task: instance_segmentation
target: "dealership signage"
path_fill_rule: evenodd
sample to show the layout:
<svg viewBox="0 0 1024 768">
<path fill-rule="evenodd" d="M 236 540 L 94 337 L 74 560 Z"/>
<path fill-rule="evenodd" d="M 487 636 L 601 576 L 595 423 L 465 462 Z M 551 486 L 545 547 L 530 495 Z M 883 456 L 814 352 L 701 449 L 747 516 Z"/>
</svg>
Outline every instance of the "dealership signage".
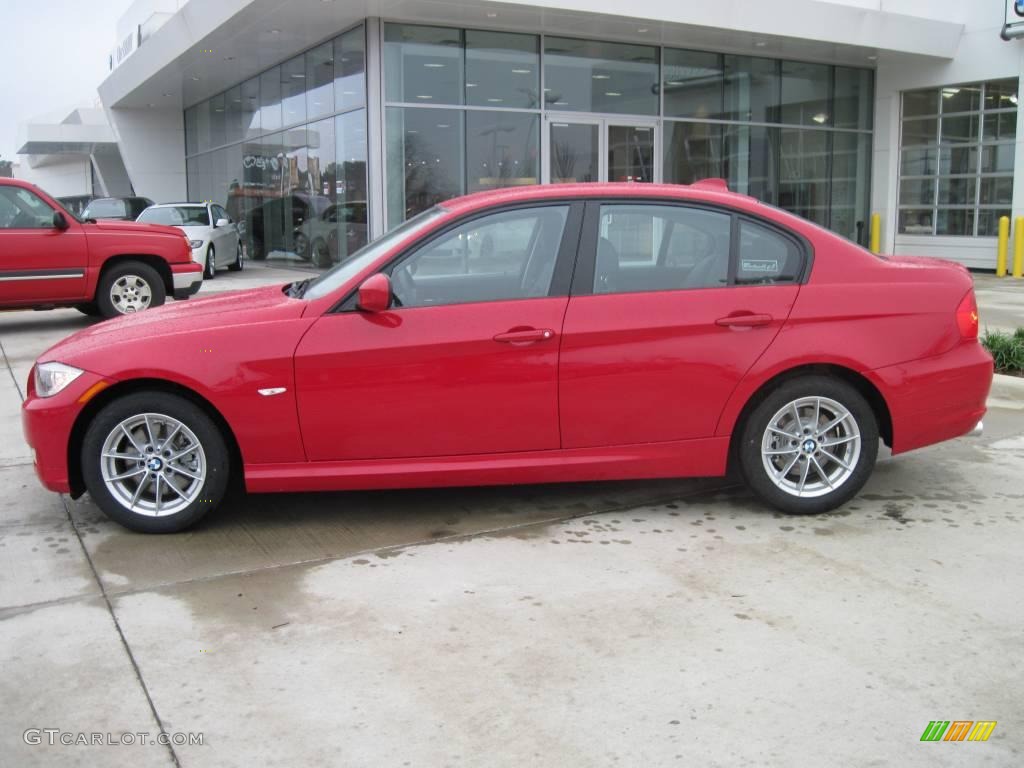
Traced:
<svg viewBox="0 0 1024 768">
<path fill-rule="evenodd" d="M 131 33 L 125 36 L 114 50 L 108 55 L 108 66 L 110 70 L 114 69 L 136 50 L 141 41 L 141 27 L 136 27 Z"/>
<path fill-rule="evenodd" d="M 1001 33 L 1001 37 L 1005 40 L 1009 40 L 1017 38 L 1024 37 L 1024 0 L 1004 0 L 1005 4 L 1004 24 Z"/>
</svg>

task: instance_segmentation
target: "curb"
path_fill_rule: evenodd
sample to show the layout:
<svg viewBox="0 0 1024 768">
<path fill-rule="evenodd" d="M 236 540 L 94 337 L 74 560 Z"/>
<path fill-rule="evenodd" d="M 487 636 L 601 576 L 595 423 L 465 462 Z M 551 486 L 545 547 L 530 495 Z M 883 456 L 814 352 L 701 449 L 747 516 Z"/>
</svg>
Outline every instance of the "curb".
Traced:
<svg viewBox="0 0 1024 768">
<path fill-rule="evenodd" d="M 1024 378 L 995 373 L 987 403 L 988 408 L 1024 409 Z"/>
</svg>

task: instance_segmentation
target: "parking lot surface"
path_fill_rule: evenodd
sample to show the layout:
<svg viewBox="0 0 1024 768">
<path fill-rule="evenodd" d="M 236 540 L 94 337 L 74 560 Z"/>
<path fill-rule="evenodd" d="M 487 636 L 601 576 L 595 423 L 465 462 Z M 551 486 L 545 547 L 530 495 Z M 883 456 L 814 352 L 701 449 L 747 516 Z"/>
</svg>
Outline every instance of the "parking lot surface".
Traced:
<svg viewBox="0 0 1024 768">
<path fill-rule="evenodd" d="M 1000 377 L 990 399 L 985 434 L 896 457 L 885 454 L 861 496 L 832 514 L 809 517 L 774 515 L 729 479 L 240 497 L 184 535 L 144 537 L 108 522 L 86 496 L 74 502 L 39 487 L 20 428 L 19 405 L 33 360 L 49 345 L 92 322 L 72 310 L 0 314 L 0 691 L 0 765 L 661 766 L 851 766 L 1020 765 L 1024 759 L 1024 611 L 1024 381 Z M 202 735 L 202 744 L 28 744 L 27 728 L 90 734 Z M 986 743 L 921 743 L 921 735 L 931 720 L 997 720 Z M 203 292 L 306 277 L 297 270 L 250 269 L 238 275 L 222 273 Z M 1020 316 L 1024 297 L 1000 291 L 1000 300 Z"/>
</svg>

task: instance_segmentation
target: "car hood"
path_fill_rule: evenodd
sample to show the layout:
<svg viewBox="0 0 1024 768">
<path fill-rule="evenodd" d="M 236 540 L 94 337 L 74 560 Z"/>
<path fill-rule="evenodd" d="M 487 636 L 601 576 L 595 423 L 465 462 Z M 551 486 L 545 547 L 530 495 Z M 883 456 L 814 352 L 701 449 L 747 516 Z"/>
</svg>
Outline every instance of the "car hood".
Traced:
<svg viewBox="0 0 1024 768">
<path fill-rule="evenodd" d="M 137 233 L 160 232 L 177 236 L 181 236 L 181 232 L 178 228 L 166 225 L 111 219 L 99 219 L 85 224 L 87 233 L 90 227 L 94 227 L 96 232 L 105 233 Z"/>
<path fill-rule="evenodd" d="M 111 347 L 139 342 L 158 345 L 160 338 L 182 334 L 208 334 L 225 327 L 300 318 L 308 304 L 304 301 L 286 296 L 280 284 L 246 290 L 226 292 L 208 297 L 170 303 L 135 315 L 116 318 L 97 324 L 70 336 L 52 347 L 39 357 L 39 361 L 60 361 L 100 373 L 106 373 L 90 367 L 89 360 L 94 352 L 109 359 Z M 254 343 L 258 331 L 254 330 Z"/>
<path fill-rule="evenodd" d="M 211 227 L 203 225 L 175 225 L 174 228 L 184 232 L 192 238 L 209 239 L 211 232 Z"/>
</svg>

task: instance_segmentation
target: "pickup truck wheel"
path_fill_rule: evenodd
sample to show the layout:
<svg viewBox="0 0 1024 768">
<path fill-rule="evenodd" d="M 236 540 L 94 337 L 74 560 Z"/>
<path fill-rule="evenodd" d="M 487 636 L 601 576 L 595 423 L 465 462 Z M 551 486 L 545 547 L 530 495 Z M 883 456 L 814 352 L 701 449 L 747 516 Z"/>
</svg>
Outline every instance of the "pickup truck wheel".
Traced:
<svg viewBox="0 0 1024 768">
<path fill-rule="evenodd" d="M 241 242 L 239 242 L 236 247 L 236 256 L 235 261 L 228 265 L 229 271 L 241 271 L 243 268 L 243 248 Z"/>
<path fill-rule="evenodd" d="M 213 280 L 216 276 L 216 253 L 213 245 L 210 245 L 207 252 L 204 270 L 204 279 Z"/>
<path fill-rule="evenodd" d="M 101 315 L 107 318 L 128 314 L 133 314 L 151 307 L 161 306 L 165 302 L 166 292 L 163 280 L 154 268 L 144 263 L 135 261 L 125 261 L 115 265 L 103 273 L 98 286 L 96 301 Z"/>
<path fill-rule="evenodd" d="M 169 533 L 183 530 L 219 504 L 227 490 L 230 460 L 223 434 L 205 412 L 187 399 L 170 393 L 141 391 L 124 396 L 111 402 L 99 412 L 87 429 L 82 445 L 82 477 L 92 499 L 109 518 L 132 530 L 147 533 Z"/>
</svg>

